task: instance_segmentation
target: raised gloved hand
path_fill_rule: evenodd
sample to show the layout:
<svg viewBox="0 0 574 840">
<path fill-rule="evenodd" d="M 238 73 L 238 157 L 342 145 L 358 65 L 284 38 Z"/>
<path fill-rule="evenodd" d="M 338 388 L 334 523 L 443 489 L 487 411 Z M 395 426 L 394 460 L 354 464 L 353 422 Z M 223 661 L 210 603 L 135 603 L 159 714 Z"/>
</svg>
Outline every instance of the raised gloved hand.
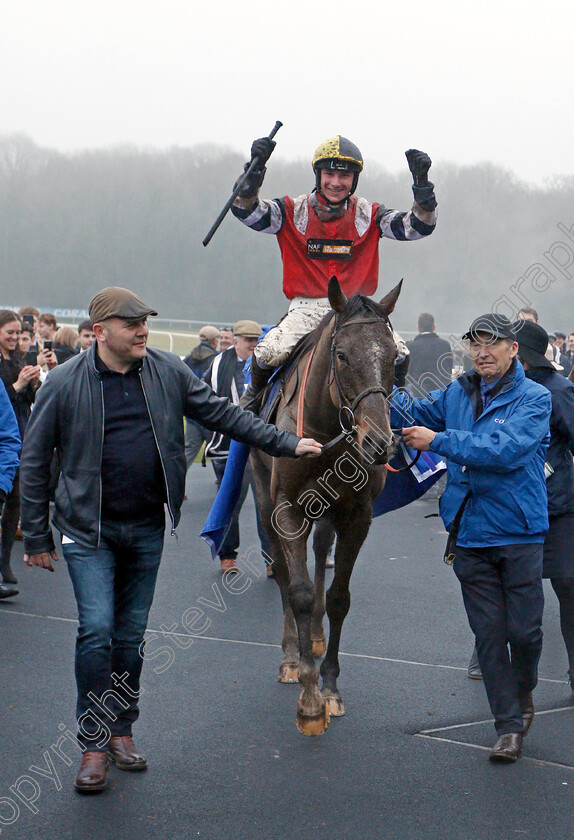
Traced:
<svg viewBox="0 0 574 840">
<path fill-rule="evenodd" d="M 416 149 L 410 149 L 405 152 L 409 167 L 413 177 L 414 184 L 419 187 L 425 187 L 428 183 L 428 171 L 432 163 L 431 158 L 425 153 Z"/>
<path fill-rule="evenodd" d="M 252 144 L 251 149 L 251 158 L 252 162 L 255 158 L 259 159 L 257 168 L 261 170 L 264 168 L 267 161 L 271 155 L 276 145 L 275 141 L 271 140 L 267 137 L 256 139 Z"/>
</svg>

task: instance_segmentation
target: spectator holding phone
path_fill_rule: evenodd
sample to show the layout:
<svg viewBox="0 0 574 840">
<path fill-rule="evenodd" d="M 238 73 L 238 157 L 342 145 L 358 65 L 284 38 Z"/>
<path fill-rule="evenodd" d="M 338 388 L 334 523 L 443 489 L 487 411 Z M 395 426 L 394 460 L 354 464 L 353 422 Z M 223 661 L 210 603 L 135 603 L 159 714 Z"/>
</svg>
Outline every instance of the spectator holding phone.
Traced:
<svg viewBox="0 0 574 840">
<path fill-rule="evenodd" d="M 37 350 L 37 329 L 40 312 L 37 308 L 28 305 L 20 308 L 17 313 L 22 323 L 23 327 L 27 325 L 32 331 L 32 349 Z"/>
<path fill-rule="evenodd" d="M 50 312 L 44 312 L 39 315 L 37 330 L 37 334 L 42 342 L 49 340 L 53 341 L 57 330 L 57 323 L 55 315 Z"/>
<path fill-rule="evenodd" d="M 0 310 L 0 377 L 8 395 L 17 420 L 20 436 L 23 437 L 35 396 L 35 392 L 40 382 L 40 364 L 30 365 L 19 349 L 19 340 L 22 329 L 21 321 L 15 312 L 8 310 Z M 1 523 L 0 562 L 0 571 L 4 583 L 15 584 L 17 580 L 10 566 L 11 553 L 19 521 L 20 506 L 19 476 L 17 472 L 11 492 L 7 495 L 2 512 Z"/>
<path fill-rule="evenodd" d="M 18 347 L 27 364 L 36 364 L 36 354 L 31 349 L 33 341 L 33 329 L 30 324 L 26 322 L 22 322 L 22 327 L 18 342 Z M 32 353 L 34 356 L 34 360 L 32 363 Z"/>
</svg>

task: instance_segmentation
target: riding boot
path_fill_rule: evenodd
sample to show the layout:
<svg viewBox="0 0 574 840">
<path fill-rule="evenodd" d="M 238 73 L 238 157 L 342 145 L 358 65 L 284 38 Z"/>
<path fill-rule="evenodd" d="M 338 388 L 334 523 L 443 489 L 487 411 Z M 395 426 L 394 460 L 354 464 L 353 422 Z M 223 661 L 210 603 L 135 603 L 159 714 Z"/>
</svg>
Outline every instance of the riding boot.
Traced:
<svg viewBox="0 0 574 840">
<path fill-rule="evenodd" d="M 260 367 L 256 360 L 255 354 L 251 360 L 250 374 L 251 372 L 251 381 L 240 400 L 240 405 L 243 409 L 251 411 L 256 414 L 260 412 L 264 391 L 270 377 L 274 370 L 272 367 Z"/>
</svg>

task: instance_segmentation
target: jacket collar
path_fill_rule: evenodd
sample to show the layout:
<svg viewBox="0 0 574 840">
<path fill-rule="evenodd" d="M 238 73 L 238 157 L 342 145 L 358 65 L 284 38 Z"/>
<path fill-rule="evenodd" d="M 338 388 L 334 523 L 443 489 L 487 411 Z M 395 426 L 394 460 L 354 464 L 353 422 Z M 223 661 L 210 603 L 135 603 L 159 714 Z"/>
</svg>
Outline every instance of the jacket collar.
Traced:
<svg viewBox="0 0 574 840">
<path fill-rule="evenodd" d="M 525 372 L 526 378 L 536 382 L 544 384 L 552 378 L 561 375 L 555 370 L 550 368 L 543 367 L 539 368 L 532 368 Z"/>
<path fill-rule="evenodd" d="M 102 374 L 96 363 L 97 354 L 96 353 L 97 341 L 95 340 L 89 348 L 85 352 L 83 355 L 89 371 L 95 378 L 100 379 L 102 378 Z M 136 370 L 143 370 L 146 356 L 145 358 L 137 362 L 131 367 L 129 372 Z"/>
<path fill-rule="evenodd" d="M 507 372 L 499 379 L 492 391 L 491 396 L 491 402 L 486 410 L 490 409 L 495 398 L 499 398 L 497 404 L 500 405 L 500 398 L 504 397 L 526 379 L 525 375 L 524 368 L 516 356 L 512 361 L 511 365 Z M 483 413 L 482 400 L 480 394 L 480 383 L 481 377 L 474 370 L 460 376 L 457 380 L 468 395 L 473 409 L 473 413 L 475 420 Z"/>
</svg>

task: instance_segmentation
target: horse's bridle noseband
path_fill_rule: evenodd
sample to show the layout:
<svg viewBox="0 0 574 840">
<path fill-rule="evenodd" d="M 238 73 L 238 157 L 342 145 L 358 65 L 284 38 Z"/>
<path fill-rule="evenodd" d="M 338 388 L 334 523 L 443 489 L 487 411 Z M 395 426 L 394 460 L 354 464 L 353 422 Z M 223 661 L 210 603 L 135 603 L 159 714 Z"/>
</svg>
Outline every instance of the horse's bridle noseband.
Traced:
<svg viewBox="0 0 574 840">
<path fill-rule="evenodd" d="M 345 396 L 343 387 L 338 374 L 335 356 L 336 350 L 336 337 L 339 330 L 348 325 L 380 323 L 380 318 L 374 319 L 351 320 L 340 325 L 336 319 L 331 341 L 330 360 L 330 370 L 328 380 L 328 388 L 333 381 L 336 387 L 339 405 L 339 422 L 342 432 L 323 446 L 323 451 L 328 450 L 348 435 L 356 435 L 358 431 L 358 426 L 355 419 L 355 412 L 361 401 L 369 395 L 375 393 L 382 393 L 387 400 L 389 395 L 385 388 L 376 386 L 365 389 L 351 401 Z M 348 427 L 344 420 L 346 414 L 351 423 Z M 390 323 L 385 317 L 385 322 L 392 331 Z"/>
</svg>

